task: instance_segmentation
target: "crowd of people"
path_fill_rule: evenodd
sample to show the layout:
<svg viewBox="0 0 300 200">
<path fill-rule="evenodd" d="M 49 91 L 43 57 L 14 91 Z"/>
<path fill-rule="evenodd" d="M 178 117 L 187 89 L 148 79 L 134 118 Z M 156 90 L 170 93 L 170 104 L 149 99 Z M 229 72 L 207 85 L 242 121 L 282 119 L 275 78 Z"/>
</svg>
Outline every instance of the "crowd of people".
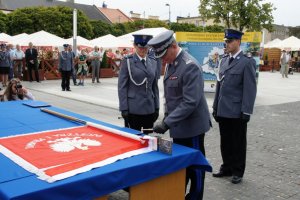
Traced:
<svg viewBox="0 0 300 200">
<path fill-rule="evenodd" d="M 41 70 L 41 61 L 44 60 L 53 61 L 58 60 L 59 62 L 58 70 L 63 71 L 59 67 L 64 58 L 61 54 L 67 50 L 72 53 L 72 65 L 70 75 L 75 86 L 84 86 L 85 77 L 91 74 L 92 79 L 92 83 L 100 83 L 100 68 L 104 53 L 110 61 L 109 65 L 111 66 L 116 73 L 118 73 L 120 69 L 120 62 L 124 56 L 128 55 L 129 50 L 125 48 L 121 51 L 117 49 L 114 53 L 112 48 L 105 50 L 101 47 L 96 46 L 93 48 L 83 48 L 79 45 L 75 54 L 72 48 L 72 45 L 66 44 L 69 47 L 60 51 L 58 47 L 51 48 L 47 47 L 35 47 L 33 43 L 30 42 L 27 49 L 23 50 L 18 43 L 15 47 L 11 44 L 6 45 L 5 43 L 0 44 L 0 77 L 3 89 L 7 86 L 7 82 L 13 78 L 19 78 L 20 80 L 24 80 L 24 69 L 28 71 L 28 76 L 27 78 L 30 82 L 34 81 L 40 82 L 39 68 Z M 77 78 L 80 81 L 77 83 Z M 65 73 L 64 76 L 66 79 Z"/>
</svg>

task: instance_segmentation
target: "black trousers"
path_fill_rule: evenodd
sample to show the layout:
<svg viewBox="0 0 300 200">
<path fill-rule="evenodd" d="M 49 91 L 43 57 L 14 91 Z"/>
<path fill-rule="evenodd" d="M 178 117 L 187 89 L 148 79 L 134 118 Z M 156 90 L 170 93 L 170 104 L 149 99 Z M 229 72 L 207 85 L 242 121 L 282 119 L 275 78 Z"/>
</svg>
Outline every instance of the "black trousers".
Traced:
<svg viewBox="0 0 300 200">
<path fill-rule="evenodd" d="M 32 70 L 34 70 L 35 74 L 36 81 L 39 82 L 39 80 L 38 67 L 36 63 L 33 64 L 29 62 L 27 64 L 29 76 L 30 81 L 33 81 L 32 72 Z"/>
<path fill-rule="evenodd" d="M 63 90 L 67 89 L 68 91 L 70 88 L 70 81 L 71 71 L 63 71 L 61 72 L 62 78 L 61 86 Z"/>
<path fill-rule="evenodd" d="M 153 114 L 143 115 L 129 114 L 127 123 L 125 120 L 125 127 L 130 127 L 128 128 L 134 129 L 140 131 L 141 131 L 142 127 L 145 129 L 151 129 L 153 128 L 154 120 L 155 122 L 154 116 L 154 112 Z M 144 133 L 150 133 L 153 131 L 144 131 Z"/>
<path fill-rule="evenodd" d="M 186 187 L 190 179 L 191 183 L 190 189 L 186 197 L 186 200 L 202 200 L 203 198 L 204 189 L 205 171 L 202 170 L 193 166 L 191 166 L 187 168 L 186 173 Z M 205 134 L 201 134 L 199 135 L 194 137 L 188 138 L 173 138 L 173 142 L 181 145 L 196 149 L 201 151 L 204 156 L 205 156 L 205 152 L 204 141 Z"/>
<path fill-rule="evenodd" d="M 220 140 L 221 146 L 221 152 L 223 163 L 220 170 L 227 172 L 231 172 L 235 176 L 243 177 L 246 165 L 246 159 L 247 137 L 246 139 L 247 131 L 247 123 L 246 123 L 239 119 L 224 118 L 220 117 L 219 122 L 220 134 L 221 142 Z"/>
</svg>

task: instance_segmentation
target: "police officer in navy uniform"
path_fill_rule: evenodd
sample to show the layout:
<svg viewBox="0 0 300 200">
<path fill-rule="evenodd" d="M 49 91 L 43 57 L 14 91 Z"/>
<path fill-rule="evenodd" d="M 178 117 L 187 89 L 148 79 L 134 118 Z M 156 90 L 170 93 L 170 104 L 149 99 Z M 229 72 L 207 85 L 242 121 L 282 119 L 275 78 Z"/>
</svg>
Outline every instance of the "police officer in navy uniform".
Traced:
<svg viewBox="0 0 300 200">
<path fill-rule="evenodd" d="M 217 84 L 216 92 L 213 107 L 213 115 L 215 119 L 219 124 L 221 142 L 221 152 L 223 163 L 220 168 L 219 172 L 213 174 L 214 177 L 232 176 L 231 182 L 235 184 L 240 183 L 244 174 L 246 163 L 246 144 L 247 124 L 250 119 L 250 114 L 252 114 L 257 91 L 256 84 L 256 65 L 254 59 L 245 55 L 240 48 L 241 40 L 243 33 L 239 31 L 231 29 L 225 29 L 225 36 L 226 50 L 228 54 L 224 59 L 220 67 L 219 75 L 220 79 Z"/>
<path fill-rule="evenodd" d="M 175 143 L 193 148 L 201 151 L 205 156 L 204 139 L 205 133 L 210 129 L 211 125 L 210 116 L 207 103 L 204 94 L 204 86 L 203 73 L 199 63 L 190 55 L 179 47 L 173 36 L 174 32 L 172 31 L 167 31 L 158 35 L 149 41 L 148 45 L 154 48 L 156 57 L 160 57 L 163 63 L 167 63 L 167 66 L 163 82 L 164 82 L 165 112 L 164 118 L 161 122 L 154 126 L 154 132 L 163 134 L 170 128 L 170 135 Z M 187 180 L 186 185 L 190 179 L 191 181 L 191 187 L 185 199 L 198 200 L 203 198 L 203 193 L 205 172 L 192 166 L 187 168 Z"/>
<path fill-rule="evenodd" d="M 124 119 L 126 127 L 141 131 L 141 129 L 150 129 L 153 127 L 153 123 L 157 120 L 159 113 L 159 97 L 157 67 L 157 62 L 155 58 L 148 55 L 149 46 L 148 48 L 147 43 L 152 37 L 152 35 L 134 35 L 134 43 L 135 53 L 126 57 L 122 60 L 119 75 L 118 84 L 119 108 Z"/>
<path fill-rule="evenodd" d="M 63 91 L 71 91 L 70 86 L 70 78 L 72 71 L 73 66 L 73 62 L 74 56 L 73 58 L 73 53 L 69 51 L 69 45 L 67 44 L 65 44 L 63 45 L 64 49 L 59 55 L 59 71 L 61 72 L 62 80 L 61 84 L 62 90 Z"/>
</svg>

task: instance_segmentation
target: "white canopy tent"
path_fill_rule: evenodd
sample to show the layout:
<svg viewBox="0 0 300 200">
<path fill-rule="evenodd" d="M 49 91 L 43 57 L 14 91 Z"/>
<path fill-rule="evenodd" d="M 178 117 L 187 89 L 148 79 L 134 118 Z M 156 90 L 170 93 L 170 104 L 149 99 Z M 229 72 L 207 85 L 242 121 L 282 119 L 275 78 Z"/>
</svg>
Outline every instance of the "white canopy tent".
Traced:
<svg viewBox="0 0 300 200">
<path fill-rule="evenodd" d="M 15 40 L 19 40 L 20 38 L 24 38 L 28 37 L 28 34 L 26 33 L 23 33 L 19 34 L 12 36 L 10 42 L 14 41 Z"/>
<path fill-rule="evenodd" d="M 28 36 L 24 35 L 24 37 L 20 37 L 17 39 L 10 42 L 13 44 L 19 44 L 22 46 L 28 46 L 29 42 L 32 42 L 34 46 L 61 46 L 65 43 L 65 39 L 62 38 L 55 35 L 42 30 L 42 31 L 37 32 L 29 35 Z"/>
<path fill-rule="evenodd" d="M 281 41 L 280 43 L 276 44 L 278 48 L 287 50 L 292 51 L 300 51 L 300 39 L 299 39 L 296 37 L 292 36 L 286 39 Z"/>
<path fill-rule="evenodd" d="M 5 33 L 0 33 L 0 42 L 6 42 L 4 43 L 10 42 L 10 41 L 12 37 L 9 35 Z"/>
<path fill-rule="evenodd" d="M 137 34 L 143 34 L 152 35 L 154 37 L 159 34 L 168 30 L 169 29 L 167 29 L 163 27 L 158 27 L 160 28 L 147 28 L 143 29 L 130 33 L 126 34 L 122 36 L 119 36 L 118 38 L 127 40 L 133 42 L 134 38 L 132 35 Z"/>
<path fill-rule="evenodd" d="M 282 41 L 283 40 L 281 40 L 277 38 L 273 40 L 264 45 L 264 48 L 276 48 L 276 45 Z"/>
<path fill-rule="evenodd" d="M 83 37 L 79 36 L 77 36 L 77 46 L 82 46 L 91 47 L 95 46 L 90 42 L 91 41 Z M 65 42 L 67 44 L 73 45 L 73 37 L 66 39 Z"/>
<path fill-rule="evenodd" d="M 114 49 L 119 48 L 131 48 L 133 47 L 133 43 L 128 40 L 124 39 L 121 39 L 110 34 L 91 40 L 90 42 L 94 45 L 98 45 L 97 46 L 105 48 L 105 49 L 110 48 Z"/>
</svg>

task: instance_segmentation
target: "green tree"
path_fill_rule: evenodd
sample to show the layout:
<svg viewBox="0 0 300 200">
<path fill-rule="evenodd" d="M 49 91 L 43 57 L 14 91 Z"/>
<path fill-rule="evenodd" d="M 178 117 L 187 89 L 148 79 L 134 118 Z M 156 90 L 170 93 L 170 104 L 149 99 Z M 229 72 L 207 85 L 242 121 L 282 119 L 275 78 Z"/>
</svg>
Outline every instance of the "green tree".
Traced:
<svg viewBox="0 0 300 200">
<path fill-rule="evenodd" d="M 294 36 L 298 38 L 300 38 L 300 27 L 298 26 L 296 27 L 289 27 L 289 36 Z"/>
<path fill-rule="evenodd" d="M 24 32 L 30 34 L 42 30 L 46 31 L 64 38 L 68 38 L 72 36 L 73 32 L 72 30 L 73 28 L 72 21 L 73 23 L 73 9 L 68 7 L 59 6 L 57 7 L 33 7 L 18 9 L 8 15 L 9 19 L 9 33 L 13 35 L 22 33 Z M 77 23 L 78 21 L 78 35 L 88 38 L 92 38 L 93 34 L 92 27 L 87 17 L 79 9 Z"/>
<path fill-rule="evenodd" d="M 7 29 L 8 18 L 6 14 L 4 14 L 1 10 L 0 12 L 0 32 L 5 32 L 6 34 L 8 27 Z"/>
<path fill-rule="evenodd" d="M 100 68 L 109 68 L 108 64 L 107 51 L 104 51 L 103 58 L 102 59 Z"/>
<path fill-rule="evenodd" d="M 93 34 L 93 38 L 97 38 L 111 33 L 112 31 L 111 32 L 112 28 L 112 25 L 109 24 L 99 20 L 92 20 L 94 21 L 90 21 L 91 27 L 92 25 Z"/>
<path fill-rule="evenodd" d="M 265 0 L 200 0 L 199 11 L 204 20 L 213 19 L 215 23 L 224 23 L 226 28 L 236 28 L 242 31 L 246 29 L 250 31 L 261 31 L 263 27 L 272 32 L 273 25 L 272 27 L 273 20 L 272 11 L 277 8 L 274 8 L 272 3 L 261 3 Z"/>
</svg>

